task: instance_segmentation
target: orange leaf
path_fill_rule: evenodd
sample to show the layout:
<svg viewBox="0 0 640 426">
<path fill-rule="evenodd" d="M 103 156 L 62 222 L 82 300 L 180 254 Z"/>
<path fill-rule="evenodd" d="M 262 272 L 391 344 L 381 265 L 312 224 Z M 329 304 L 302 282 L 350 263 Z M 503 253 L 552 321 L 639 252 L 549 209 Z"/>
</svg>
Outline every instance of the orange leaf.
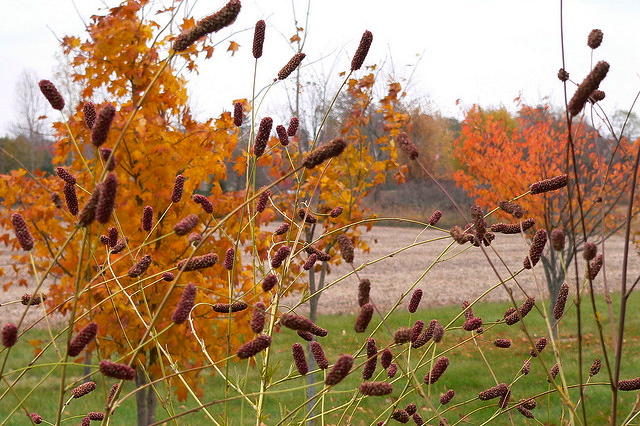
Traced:
<svg viewBox="0 0 640 426">
<path fill-rule="evenodd" d="M 297 34 L 295 35 L 290 38 L 290 42 L 292 43 L 296 42 L 301 41 L 301 39 Z"/>
<path fill-rule="evenodd" d="M 230 41 L 229 47 L 228 47 L 227 51 L 231 51 L 232 53 L 231 55 L 233 56 L 238 49 L 239 49 L 240 45 L 234 41 Z"/>
</svg>

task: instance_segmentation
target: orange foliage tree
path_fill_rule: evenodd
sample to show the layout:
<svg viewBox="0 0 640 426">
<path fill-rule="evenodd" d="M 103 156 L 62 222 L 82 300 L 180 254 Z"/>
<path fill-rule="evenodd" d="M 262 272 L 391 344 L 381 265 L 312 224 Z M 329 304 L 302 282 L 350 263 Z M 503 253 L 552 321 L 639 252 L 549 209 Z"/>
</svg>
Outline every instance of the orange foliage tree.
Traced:
<svg viewBox="0 0 640 426">
<path fill-rule="evenodd" d="M 570 191 L 558 191 L 521 197 L 528 192 L 531 183 L 563 174 L 573 177 L 572 168 L 567 152 L 567 130 L 565 121 L 553 114 L 548 105 L 530 106 L 522 104 L 514 117 L 505 110 L 484 111 L 476 105 L 467 111 L 462 126 L 461 135 L 455 142 L 454 155 L 461 167 L 454 175 L 457 184 L 468 192 L 481 207 L 493 209 L 501 200 L 516 200 L 526 212 L 524 219 L 528 217 L 535 219 L 536 227 L 547 230 L 550 235 L 553 230 L 562 230 L 569 240 L 563 251 L 546 250 L 542 258 L 548 288 L 553 302 L 564 279 L 566 269 L 573 258 L 576 250 L 581 250 L 586 239 L 603 241 L 611 231 L 621 226 L 616 214 L 616 206 L 628 189 L 626 177 L 630 169 L 629 142 L 623 139 L 620 143 L 602 138 L 598 132 L 581 121 L 574 120 L 572 129 L 576 151 L 576 166 L 582 198 L 581 210 L 576 209 L 578 204 L 573 198 L 573 209 L 569 209 L 570 197 L 576 197 L 576 181 L 570 180 Z M 581 214 L 584 218 L 585 233 L 578 226 Z M 557 262 L 563 256 L 564 268 Z"/>
</svg>

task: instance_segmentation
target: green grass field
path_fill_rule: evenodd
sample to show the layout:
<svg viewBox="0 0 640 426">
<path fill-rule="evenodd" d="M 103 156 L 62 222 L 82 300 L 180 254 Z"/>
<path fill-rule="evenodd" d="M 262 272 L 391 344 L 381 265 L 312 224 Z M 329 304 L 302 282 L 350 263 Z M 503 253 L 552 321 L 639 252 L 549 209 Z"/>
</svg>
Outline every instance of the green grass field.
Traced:
<svg viewBox="0 0 640 426">
<path fill-rule="evenodd" d="M 544 368 L 538 359 L 533 359 L 531 373 L 525 377 L 518 374 L 531 348 L 520 323 L 510 326 L 491 323 L 501 317 L 509 305 L 504 303 L 479 303 L 474 308 L 475 315 L 484 319 L 486 332 L 470 340 L 471 333 L 461 330 L 462 319 L 457 320 L 439 345 L 426 344 L 423 348 L 408 350 L 408 345 L 392 348 L 399 371 L 393 381 L 394 391 L 390 396 L 364 398 L 355 390 L 362 381 L 361 374 L 364 357 L 357 357 L 353 373 L 323 398 L 318 398 L 318 407 L 323 406 L 325 424 L 368 425 L 387 418 L 393 407 L 403 408 L 409 403 L 417 403 L 419 412 L 427 423 L 438 424 L 437 414 L 446 417 L 450 424 L 538 424 L 565 424 L 571 412 L 547 380 Z M 53 422 L 58 403 L 59 369 L 52 369 L 58 356 L 50 349 L 0 401 L 0 425 L 27 425 L 23 408 L 9 416 L 20 400 L 37 387 L 26 399 L 25 406 Z M 274 335 L 271 364 L 272 383 L 265 401 L 265 425 L 275 425 L 305 401 L 305 379 L 299 376 L 292 363 L 291 344 L 301 340 L 292 330 L 283 329 Z M 611 391 L 605 383 L 609 380 L 590 303 L 586 303 L 582 318 L 582 370 L 586 381 L 589 368 L 595 358 L 603 358 L 603 368 L 584 391 L 588 424 L 604 424 L 609 414 Z M 232 400 L 225 404 L 226 383 L 218 376 L 209 376 L 206 372 L 203 376 L 204 389 L 200 398 L 203 403 L 213 403 L 207 409 L 222 424 L 247 425 L 256 423 L 251 405 L 229 389 Z M 329 336 L 320 339 L 331 364 L 343 353 L 357 353 L 365 339 L 353 332 L 353 315 L 322 316 L 317 324 L 329 330 Z M 375 335 L 379 350 L 392 343 L 391 331 L 403 326 L 411 326 L 417 318 L 427 323 L 434 317 L 445 325 L 460 313 L 460 307 L 426 308 L 411 315 L 403 308 L 389 317 L 387 326 L 380 326 Z M 576 310 L 573 306 L 562 320 L 557 348 L 561 357 L 564 377 L 568 385 L 578 384 L 578 341 L 576 331 Z M 496 380 L 512 385 L 512 402 L 537 395 L 536 420 L 527 420 L 514 409 L 499 411 L 496 400 L 480 401 L 476 398 L 479 392 L 496 384 Z M 71 401 L 64 411 L 64 424 L 78 424 L 86 412 L 103 410 L 109 389 L 115 380 L 103 381 L 100 374 L 93 374 L 99 389 L 85 396 Z M 639 352 L 640 316 L 636 310 L 630 308 L 625 330 L 625 343 L 621 378 L 636 378 L 640 369 Z M 11 353 L 7 371 L 16 370 L 6 375 L 0 389 L 4 394 L 8 385 L 33 357 L 34 348 L 23 337 Z M 252 362 L 244 361 L 230 364 L 230 377 L 248 393 L 257 391 L 259 384 L 259 370 Z M 178 401 L 163 384 L 159 388 L 157 421 L 196 407 L 194 400 Z M 447 355 L 451 365 L 438 382 L 428 387 L 421 378 L 430 370 L 429 359 Z M 112 424 L 123 425 L 136 424 L 135 397 L 131 396 L 116 410 Z M 526 327 L 534 338 L 548 335 L 543 319 L 535 310 L 525 320 Z M 188 425 L 211 424 L 211 420 L 200 410 L 168 424 Z M 635 392 L 620 393 L 619 415 L 623 420 L 632 409 L 637 396 Z M 604 298 L 598 297 L 597 302 L 607 337 L 607 347 L 612 348 Z M 550 344 L 539 357 L 549 369 L 556 361 Z M 439 406 L 439 396 L 448 389 L 454 389 L 457 395 L 446 407 Z M 68 371 L 68 383 L 82 378 L 82 365 L 72 365 Z M 410 389 L 400 398 L 408 379 L 413 383 L 419 383 L 427 400 Z M 513 345 L 507 349 L 498 349 L 492 344 L 495 338 L 510 338 Z M 26 339 L 48 340 L 47 330 L 34 330 Z M 304 415 L 301 409 L 280 424 L 297 424 Z M 372 380 L 387 380 L 386 373 L 379 365 Z M 317 391 L 322 391 L 323 372 L 316 373 Z M 569 395 L 574 403 L 578 398 L 578 389 L 572 388 Z M 630 302 L 631 308 L 640 302 L 640 296 L 633 295 Z M 121 395 L 126 395 L 135 387 L 129 382 Z M 369 331 L 381 322 L 375 316 Z M 223 417 L 235 420 L 229 423 L 222 422 Z M 247 396 L 250 401 L 257 401 L 257 396 Z M 582 403 L 576 410 L 582 416 Z M 610 348 L 609 357 L 614 359 Z"/>
</svg>

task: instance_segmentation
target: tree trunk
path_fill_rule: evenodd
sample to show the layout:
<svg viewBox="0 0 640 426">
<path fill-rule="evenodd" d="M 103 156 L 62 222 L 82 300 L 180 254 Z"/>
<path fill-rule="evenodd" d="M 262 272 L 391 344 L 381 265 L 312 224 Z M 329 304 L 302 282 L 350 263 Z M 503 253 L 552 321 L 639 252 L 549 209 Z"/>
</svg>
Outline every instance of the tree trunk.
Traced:
<svg viewBox="0 0 640 426">
<path fill-rule="evenodd" d="M 136 391 L 137 414 L 138 426 L 146 426 L 155 422 L 156 400 L 156 396 L 153 386 L 147 386 L 137 392 Z M 137 369 L 135 381 L 138 389 L 148 383 L 146 374 L 143 368 L 139 366 Z M 154 380 L 150 377 L 151 380 Z"/>
</svg>

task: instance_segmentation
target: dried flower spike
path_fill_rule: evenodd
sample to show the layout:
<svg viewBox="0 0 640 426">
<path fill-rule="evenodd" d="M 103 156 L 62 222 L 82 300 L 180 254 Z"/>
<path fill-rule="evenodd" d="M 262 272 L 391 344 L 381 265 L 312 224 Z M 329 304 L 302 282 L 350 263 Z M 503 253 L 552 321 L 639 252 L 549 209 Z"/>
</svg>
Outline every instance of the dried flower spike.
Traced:
<svg viewBox="0 0 640 426">
<path fill-rule="evenodd" d="M 74 184 L 65 183 L 63 191 L 64 198 L 70 213 L 74 216 L 78 215 L 79 209 L 79 205 L 76 192 L 76 188 Z"/>
<path fill-rule="evenodd" d="M 22 296 L 21 300 L 21 304 L 27 306 L 34 306 L 38 305 L 42 303 L 42 301 L 46 300 L 46 297 L 44 293 L 37 293 L 32 295 L 27 293 Z"/>
<path fill-rule="evenodd" d="M 95 147 L 99 147 L 105 143 L 107 139 L 115 114 L 115 108 L 111 103 L 107 103 L 99 111 L 92 130 L 91 139 L 92 143 Z"/>
<path fill-rule="evenodd" d="M 310 344 L 310 349 L 315 361 L 319 368 L 323 369 L 327 369 L 329 365 L 328 361 L 326 357 L 323 349 L 320 343 L 313 340 Z"/>
<path fill-rule="evenodd" d="M 401 132 L 397 137 L 397 141 L 398 145 L 409 158 L 409 159 L 414 160 L 419 157 L 419 152 L 415 144 L 410 140 L 409 136 L 405 132 Z"/>
<path fill-rule="evenodd" d="M 596 64 L 592 70 L 578 87 L 568 105 L 567 109 L 571 116 L 577 116 L 582 110 L 590 95 L 599 88 L 599 85 L 606 76 L 610 66 L 606 61 L 601 61 Z"/>
<path fill-rule="evenodd" d="M 128 276 L 132 278 L 137 278 L 144 274 L 151 264 L 152 259 L 150 255 L 145 255 L 134 265 L 130 268 L 128 272 Z"/>
<path fill-rule="evenodd" d="M 559 320 L 562 316 L 564 312 L 566 303 L 569 290 L 569 287 L 567 283 L 563 283 L 560 288 L 556 302 L 553 309 L 553 315 L 556 320 Z"/>
<path fill-rule="evenodd" d="M 564 174 L 551 178 L 536 182 L 530 185 L 530 190 L 531 194 L 538 194 L 547 192 L 555 190 L 562 188 L 566 186 L 568 182 L 568 175 Z"/>
<path fill-rule="evenodd" d="M 235 102 L 234 107 L 234 115 L 233 113 L 234 124 L 238 127 L 242 126 L 243 118 L 243 103 L 238 101 L 239 102 Z"/>
<path fill-rule="evenodd" d="M 561 251 L 564 249 L 565 241 L 565 236 L 564 231 L 563 231 L 559 229 L 554 229 L 551 233 L 550 238 L 553 249 L 557 251 Z"/>
<path fill-rule="evenodd" d="M 373 40 L 373 36 L 371 32 L 367 30 L 363 34 L 360 43 L 354 56 L 352 60 L 351 67 L 351 71 L 359 70 L 361 67 L 367 55 Z"/>
<path fill-rule="evenodd" d="M 591 49 L 595 49 L 599 47 L 601 45 L 603 38 L 603 32 L 599 29 L 594 29 L 589 33 L 588 37 L 587 44 Z"/>
<path fill-rule="evenodd" d="M 597 253 L 597 248 L 596 244 L 590 242 L 586 242 L 584 245 L 583 250 L 583 257 L 585 260 L 590 261 L 596 257 Z"/>
<path fill-rule="evenodd" d="M 408 423 L 411 418 L 411 417 L 405 410 L 397 409 L 391 414 L 391 418 L 399 422 L 400 423 Z"/>
<path fill-rule="evenodd" d="M 439 379 L 444 373 L 449 365 L 449 359 L 446 357 L 440 357 L 434 364 L 431 370 L 428 374 L 424 376 L 424 382 L 429 385 L 434 383 L 438 381 Z"/>
<path fill-rule="evenodd" d="M 508 325 L 513 325 L 523 318 L 531 311 L 535 304 L 535 298 L 527 298 L 523 303 L 518 310 L 511 308 L 505 315 L 505 323 Z"/>
<path fill-rule="evenodd" d="M 112 149 L 103 147 L 99 148 L 99 153 L 101 158 L 104 162 L 105 164 L 104 166 L 107 171 L 112 171 L 116 168 L 117 162 L 115 158 L 116 157 L 112 155 Z"/>
<path fill-rule="evenodd" d="M 17 342 L 18 338 L 18 330 L 17 326 L 12 323 L 7 323 L 2 329 L 1 335 L 2 345 L 5 347 L 10 347 L 14 346 Z"/>
<path fill-rule="evenodd" d="M 28 251 L 32 250 L 34 246 L 34 241 L 32 236 L 23 217 L 20 213 L 13 213 L 11 217 L 11 221 L 13 226 L 15 235 L 20 245 L 23 250 Z"/>
<path fill-rule="evenodd" d="M 357 333 L 364 333 L 366 330 L 372 318 L 374 309 L 370 303 L 367 303 L 361 307 L 361 310 L 354 324 L 354 331 Z"/>
<path fill-rule="evenodd" d="M 562 68 L 560 68 L 557 75 L 559 80 L 563 82 L 565 82 L 569 80 L 569 73 L 565 70 Z"/>
<path fill-rule="evenodd" d="M 95 219 L 96 214 L 96 210 L 101 194 L 101 186 L 99 183 L 94 189 L 88 200 L 83 208 L 80 212 L 78 218 L 78 226 L 87 227 L 93 223 Z"/>
<path fill-rule="evenodd" d="M 312 214 L 310 210 L 306 208 L 301 208 L 297 210 L 297 214 L 299 218 L 304 220 L 307 223 L 312 224 L 317 223 L 317 218 L 316 216 Z"/>
<path fill-rule="evenodd" d="M 598 254 L 593 260 L 589 262 L 588 273 L 588 277 L 590 280 L 594 280 L 597 276 L 603 264 L 603 256 L 602 254 Z"/>
<path fill-rule="evenodd" d="M 398 368 L 396 363 L 391 363 L 387 369 L 387 375 L 389 378 L 393 378 L 396 375 Z"/>
<path fill-rule="evenodd" d="M 377 365 L 377 346 L 374 338 L 367 338 L 366 348 L 367 360 L 363 369 L 362 374 L 362 378 L 365 380 L 369 380 L 373 375 L 376 369 Z"/>
<path fill-rule="evenodd" d="M 41 416 L 37 413 L 35 412 L 33 412 L 29 414 L 30 420 L 35 424 L 41 424 L 43 420 Z"/>
<path fill-rule="evenodd" d="M 547 339 L 544 337 L 542 337 L 537 340 L 535 344 L 535 348 L 530 351 L 530 355 L 533 357 L 537 357 L 538 354 L 543 351 L 547 344 Z"/>
<path fill-rule="evenodd" d="M 227 313 L 231 312 L 232 313 L 242 311 L 248 308 L 248 304 L 243 301 L 238 301 L 230 304 L 228 303 L 218 303 L 214 304 L 212 308 L 214 312 L 223 313 Z"/>
<path fill-rule="evenodd" d="M 299 124 L 299 120 L 298 117 L 292 117 L 290 121 L 289 125 L 287 129 L 287 135 L 290 137 L 294 137 L 297 132 Z"/>
<path fill-rule="evenodd" d="M 56 172 L 57 176 L 67 183 L 74 185 L 77 181 L 75 177 L 64 168 L 62 167 L 56 167 Z"/>
<path fill-rule="evenodd" d="M 594 90 L 589 97 L 589 101 L 592 103 L 596 103 L 605 99 L 606 95 L 605 91 L 599 90 Z"/>
<path fill-rule="evenodd" d="M 278 282 L 278 280 L 277 276 L 273 274 L 268 274 L 263 281 L 262 286 L 263 292 L 267 292 L 274 288 Z"/>
<path fill-rule="evenodd" d="M 171 202 L 176 203 L 180 201 L 182 197 L 183 193 L 185 178 L 183 175 L 179 174 L 175 177 L 174 185 L 171 197 Z"/>
<path fill-rule="evenodd" d="M 421 334 L 424 327 L 424 322 L 421 320 L 416 320 L 413 325 L 411 329 L 411 343 L 415 343 Z M 413 344 L 412 347 L 414 347 Z"/>
<path fill-rule="evenodd" d="M 555 379 L 559 373 L 559 364 L 557 363 L 555 364 L 554 364 L 550 371 L 550 377 L 547 377 L 547 380 L 550 384 L 554 378 Z"/>
<path fill-rule="evenodd" d="M 143 230 L 147 232 L 148 232 L 152 229 L 153 221 L 153 208 L 150 206 L 145 206 L 143 210 L 141 225 Z"/>
<path fill-rule="evenodd" d="M 254 147 L 254 154 L 257 158 L 263 155 L 266 149 L 272 127 L 273 121 L 271 117 L 265 117 L 261 120 L 258 131 L 255 138 Z"/>
<path fill-rule="evenodd" d="M 109 173 L 101 185 L 100 196 L 96 208 L 96 219 L 99 223 L 106 224 L 111 217 L 115 204 L 118 183 L 116 175 L 113 173 Z"/>
<path fill-rule="evenodd" d="M 632 391 L 639 390 L 640 388 L 640 377 L 637 378 L 628 380 L 620 380 L 618 383 L 618 389 L 622 391 Z"/>
<path fill-rule="evenodd" d="M 299 343 L 294 343 L 292 346 L 292 353 L 295 365 L 300 375 L 305 376 L 308 372 L 309 368 L 306 360 L 305 353 L 303 346 Z"/>
<path fill-rule="evenodd" d="M 136 374 L 134 369 L 128 365 L 124 364 L 115 363 L 109 360 L 102 360 L 99 364 L 99 369 L 102 374 L 106 376 L 122 380 L 133 380 Z"/>
<path fill-rule="evenodd" d="M 278 250 L 274 256 L 271 261 L 271 265 L 273 269 L 280 267 L 282 264 L 290 254 L 291 252 L 291 248 L 287 246 L 281 246 Z"/>
<path fill-rule="evenodd" d="M 314 336 L 312 333 L 305 331 L 297 330 L 296 333 L 300 337 L 304 340 L 310 342 L 314 340 Z"/>
<path fill-rule="evenodd" d="M 345 234 L 341 234 L 337 236 L 337 240 L 343 260 L 347 263 L 353 263 L 354 259 L 354 248 L 352 240 Z"/>
<path fill-rule="evenodd" d="M 435 226 L 439 221 L 442 217 L 442 212 L 439 210 L 437 210 L 433 212 L 429 219 L 428 224 L 431 226 Z"/>
<path fill-rule="evenodd" d="M 543 229 L 539 229 L 535 234 L 532 243 L 530 247 L 529 255 L 524 259 L 523 263 L 524 269 L 530 269 L 538 263 L 542 256 L 543 251 L 547 241 L 547 232 Z"/>
<path fill-rule="evenodd" d="M 302 316 L 297 315 L 290 313 L 285 313 L 281 315 L 280 321 L 281 325 L 282 325 L 293 330 L 310 331 L 314 324 L 311 320 Z"/>
<path fill-rule="evenodd" d="M 254 356 L 260 352 L 268 348 L 271 344 L 272 340 L 271 336 L 261 334 L 254 339 L 246 343 L 239 347 L 236 353 L 240 359 L 246 359 Z"/>
<path fill-rule="evenodd" d="M 55 192 L 51 194 L 50 198 L 51 200 L 54 204 L 56 208 L 61 209 L 62 209 L 63 205 L 62 199 L 61 198 L 58 193 L 55 193 Z"/>
<path fill-rule="evenodd" d="M 304 53 L 296 53 L 284 67 L 278 72 L 277 80 L 283 80 L 287 78 L 292 72 L 296 70 L 302 61 L 306 56 Z"/>
<path fill-rule="evenodd" d="M 517 405 L 516 408 L 517 411 L 527 418 L 533 419 L 534 417 L 533 413 L 532 412 L 521 405 Z"/>
<path fill-rule="evenodd" d="M 241 9 L 241 4 L 240 0 L 230 0 L 226 5 L 217 12 L 197 22 L 194 27 L 181 33 L 175 40 L 173 44 L 173 51 L 178 52 L 183 51 L 190 47 L 195 41 L 204 36 L 213 32 L 216 32 L 232 24 L 235 20 Z"/>
<path fill-rule="evenodd" d="M 202 195 L 198 194 L 193 194 L 192 198 L 195 203 L 200 204 L 204 211 L 209 214 L 213 213 L 213 205 L 210 200 L 206 197 Z"/>
<path fill-rule="evenodd" d="M 463 325 L 462 328 L 467 331 L 472 331 L 481 328 L 483 323 L 481 318 L 477 317 L 473 317 L 466 320 Z"/>
<path fill-rule="evenodd" d="M 381 356 L 381 366 L 385 369 L 389 368 L 393 359 L 393 355 L 389 348 L 387 348 L 382 351 Z"/>
<path fill-rule="evenodd" d="M 86 127 L 91 130 L 95 122 L 96 118 L 96 112 L 95 105 L 91 102 L 86 102 L 83 106 L 83 111 L 85 123 Z"/>
<path fill-rule="evenodd" d="M 262 56 L 265 37 L 265 33 L 266 25 L 264 20 L 260 20 L 256 22 L 254 33 L 252 52 L 255 59 L 259 59 Z"/>
<path fill-rule="evenodd" d="M 334 208 L 329 212 L 329 216 L 332 218 L 336 218 L 339 217 L 342 213 L 343 212 L 343 208 L 342 206 L 338 206 Z"/>
<path fill-rule="evenodd" d="M 271 196 L 271 192 L 269 189 L 265 189 L 260 195 L 257 202 L 256 207 L 257 212 L 261 213 L 265 210 L 270 196 Z"/>
<path fill-rule="evenodd" d="M 164 272 L 162 275 L 162 279 L 165 281 L 170 282 L 174 280 L 175 278 L 174 274 L 170 272 Z"/>
<path fill-rule="evenodd" d="M 402 344 L 407 343 L 411 341 L 412 331 L 412 329 L 407 327 L 400 327 L 394 334 L 394 343 L 399 345 Z"/>
<path fill-rule="evenodd" d="M 254 308 L 250 325 L 251 328 L 254 333 L 258 334 L 262 332 L 264 328 L 266 313 L 266 305 L 262 302 L 257 302 L 254 307 Z"/>
<path fill-rule="evenodd" d="M 441 396 L 440 401 L 441 404 L 444 405 L 448 404 L 451 401 L 455 395 L 455 391 L 451 389 L 450 389 Z"/>
<path fill-rule="evenodd" d="M 78 333 L 70 342 L 68 348 L 68 355 L 71 357 L 75 357 L 79 355 L 87 346 L 90 342 L 94 340 L 97 334 L 98 326 L 95 322 L 91 322 L 81 329 Z"/>
<path fill-rule="evenodd" d="M 372 396 L 382 396 L 391 394 L 393 391 L 393 387 L 391 383 L 383 382 L 364 382 L 360 385 L 359 390 L 363 395 Z"/>
<path fill-rule="evenodd" d="M 288 134 L 286 129 L 283 125 L 279 125 L 277 126 L 276 127 L 276 132 L 278 136 L 280 142 L 282 146 L 287 146 L 289 143 Z"/>
<path fill-rule="evenodd" d="M 365 304 L 369 303 L 370 299 L 370 293 L 371 285 L 370 280 L 365 278 L 359 282 L 358 291 L 358 303 L 360 307 L 364 306 Z"/>
<path fill-rule="evenodd" d="M 88 381 L 78 386 L 71 391 L 73 398 L 79 398 L 85 395 L 86 395 L 96 389 L 96 383 L 92 381 Z"/>
<path fill-rule="evenodd" d="M 592 364 L 590 368 L 589 375 L 591 377 L 592 377 L 598 374 L 601 368 L 601 361 L 598 357 Z"/>
<path fill-rule="evenodd" d="M 343 152 L 347 145 L 344 139 L 340 138 L 337 138 L 326 144 L 318 148 L 317 148 L 307 155 L 303 161 L 303 168 L 312 169 L 329 159 L 339 156 Z"/>
<path fill-rule="evenodd" d="M 325 383 L 328 386 L 332 386 L 337 384 L 343 380 L 349 373 L 354 363 L 354 358 L 350 355 L 346 354 L 340 356 L 326 376 Z"/>
<path fill-rule="evenodd" d="M 117 244 L 111 249 L 111 253 L 114 254 L 120 253 L 127 245 L 129 240 L 127 236 L 123 238 L 119 239 Z"/>
<path fill-rule="evenodd" d="M 186 235 L 193 230 L 198 223 L 199 219 L 197 215 L 191 214 L 182 219 L 174 225 L 174 231 L 178 236 L 182 236 Z"/>
<path fill-rule="evenodd" d="M 190 283 L 185 286 L 181 298 L 175 310 L 172 315 L 172 321 L 176 324 L 182 324 L 187 320 L 191 310 L 194 304 L 197 291 L 195 284 Z"/>
<path fill-rule="evenodd" d="M 509 214 L 516 218 L 521 219 L 524 215 L 524 211 L 522 207 L 518 204 L 514 202 L 510 201 L 499 201 L 499 208 Z"/>
<path fill-rule="evenodd" d="M 64 99 L 55 86 L 51 81 L 47 80 L 41 80 L 39 83 L 39 87 L 41 91 L 52 107 L 54 109 L 61 111 L 64 109 L 65 103 Z"/>
<path fill-rule="evenodd" d="M 511 345 L 511 341 L 508 339 L 495 339 L 494 342 L 494 346 L 498 347 L 499 348 L 509 348 Z"/>
<path fill-rule="evenodd" d="M 315 264 L 317 260 L 317 255 L 314 253 L 310 255 L 309 256 L 308 258 L 303 265 L 303 269 L 307 271 L 311 269 Z"/>
<path fill-rule="evenodd" d="M 104 413 L 100 412 L 89 412 L 86 417 L 87 417 L 92 421 L 102 421 L 104 418 Z"/>
<path fill-rule="evenodd" d="M 497 385 L 487 389 L 479 393 L 478 399 L 485 401 L 497 398 L 507 394 L 509 391 L 508 387 L 505 383 L 501 383 Z"/>
<path fill-rule="evenodd" d="M 530 373 L 531 365 L 530 361 L 529 360 L 525 360 L 521 369 L 521 373 L 524 375 L 528 375 Z"/>
<path fill-rule="evenodd" d="M 284 223 L 274 231 L 274 235 L 282 235 L 289 231 L 290 227 L 289 223 Z"/>
</svg>

